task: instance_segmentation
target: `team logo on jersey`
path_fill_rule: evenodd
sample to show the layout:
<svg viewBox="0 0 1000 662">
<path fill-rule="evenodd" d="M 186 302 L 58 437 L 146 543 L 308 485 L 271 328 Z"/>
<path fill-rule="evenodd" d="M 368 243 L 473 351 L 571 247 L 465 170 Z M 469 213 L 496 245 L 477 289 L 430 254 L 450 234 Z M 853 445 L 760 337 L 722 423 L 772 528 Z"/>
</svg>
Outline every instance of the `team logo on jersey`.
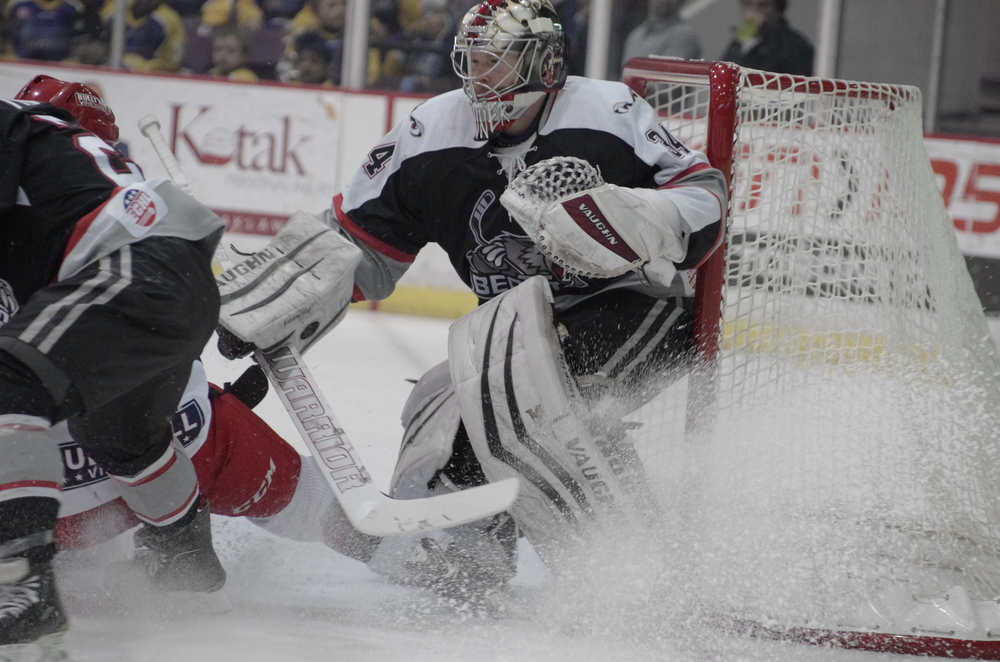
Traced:
<svg viewBox="0 0 1000 662">
<path fill-rule="evenodd" d="M 92 460 L 76 442 L 67 442 L 59 445 L 61 455 L 64 468 L 64 490 L 69 490 L 95 484 L 108 479 L 109 475 Z"/>
<path fill-rule="evenodd" d="M 475 294 L 484 299 L 491 298 L 508 290 L 535 275 L 544 275 L 555 291 L 585 287 L 586 283 L 579 277 L 568 273 L 541 253 L 530 238 L 521 232 L 517 233 L 506 231 L 494 232 L 484 231 L 484 227 L 504 222 L 510 218 L 499 220 L 495 214 L 488 215 L 497 199 L 495 192 L 486 189 L 478 199 L 470 218 L 469 225 L 477 246 L 466 254 L 470 269 L 470 283 Z"/>
<path fill-rule="evenodd" d="M 613 111 L 617 114 L 625 114 L 629 112 L 638 98 L 638 96 L 634 90 L 629 90 L 631 94 L 631 101 L 625 102 L 618 102 L 614 104 Z"/>
<path fill-rule="evenodd" d="M 156 205 L 149 194 L 139 189 L 131 189 L 126 192 L 124 198 L 124 208 L 126 216 L 132 219 L 137 226 L 142 228 L 146 228 L 150 226 L 155 222 L 157 215 Z"/>
<path fill-rule="evenodd" d="M 205 415 L 197 401 L 193 399 L 182 405 L 174 414 L 171 421 L 174 438 L 186 448 L 198 439 L 205 425 Z"/>
<path fill-rule="evenodd" d="M 424 133 L 425 130 L 423 124 L 411 116 L 410 119 L 410 134 L 415 137 L 421 137 Z"/>
<path fill-rule="evenodd" d="M 7 281 L 0 279 L 0 327 L 9 322 L 12 317 L 19 310 L 19 305 L 14 295 L 12 287 Z"/>
<path fill-rule="evenodd" d="M 129 233 L 136 237 L 142 237 L 149 231 L 151 227 L 168 214 L 168 207 L 164 199 L 152 189 L 162 180 L 151 180 L 153 181 L 133 184 L 122 190 L 106 204 L 104 211 L 121 223 Z"/>
</svg>

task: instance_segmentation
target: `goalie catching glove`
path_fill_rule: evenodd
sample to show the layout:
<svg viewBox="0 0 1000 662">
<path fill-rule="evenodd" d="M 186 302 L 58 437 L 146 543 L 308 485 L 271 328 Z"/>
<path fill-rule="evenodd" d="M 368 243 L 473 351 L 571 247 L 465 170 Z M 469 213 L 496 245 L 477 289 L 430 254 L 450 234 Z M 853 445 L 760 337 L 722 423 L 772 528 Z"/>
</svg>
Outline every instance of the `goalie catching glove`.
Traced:
<svg viewBox="0 0 1000 662">
<path fill-rule="evenodd" d="M 571 272 L 590 277 L 611 278 L 635 270 L 650 261 L 665 258 L 671 262 L 681 262 L 686 254 L 687 239 L 676 207 L 661 193 L 653 189 L 627 188 L 605 183 L 597 169 L 586 161 L 571 157 L 557 157 L 542 161 L 521 172 L 510 184 L 499 200 L 511 216 L 527 233 L 545 255 Z"/>
<path fill-rule="evenodd" d="M 229 359 L 250 353 L 256 347 L 267 352 L 285 345 L 304 351 L 338 323 L 345 314 L 353 292 L 354 272 L 362 257 L 361 251 L 351 242 L 307 212 L 295 212 L 266 248 L 217 276 L 221 297 L 219 351 Z"/>
</svg>

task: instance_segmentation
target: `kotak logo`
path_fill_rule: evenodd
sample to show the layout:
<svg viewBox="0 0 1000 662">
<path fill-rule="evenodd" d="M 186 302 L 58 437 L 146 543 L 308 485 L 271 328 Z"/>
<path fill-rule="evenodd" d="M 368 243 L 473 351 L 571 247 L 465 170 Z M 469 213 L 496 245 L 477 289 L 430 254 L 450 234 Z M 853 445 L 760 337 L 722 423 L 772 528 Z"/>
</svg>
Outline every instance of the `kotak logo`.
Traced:
<svg viewBox="0 0 1000 662">
<path fill-rule="evenodd" d="M 236 169 L 244 171 L 264 171 L 281 174 L 294 173 L 303 176 L 307 174 L 298 150 L 312 138 L 295 133 L 291 115 L 285 115 L 278 118 L 278 126 L 269 131 L 252 130 L 242 124 L 236 129 L 211 125 L 213 106 L 200 106 L 196 112 L 189 112 L 183 104 L 172 104 L 170 147 L 173 154 L 178 154 L 178 143 L 183 144 L 199 163 L 208 166 L 224 166 L 231 163 Z"/>
</svg>

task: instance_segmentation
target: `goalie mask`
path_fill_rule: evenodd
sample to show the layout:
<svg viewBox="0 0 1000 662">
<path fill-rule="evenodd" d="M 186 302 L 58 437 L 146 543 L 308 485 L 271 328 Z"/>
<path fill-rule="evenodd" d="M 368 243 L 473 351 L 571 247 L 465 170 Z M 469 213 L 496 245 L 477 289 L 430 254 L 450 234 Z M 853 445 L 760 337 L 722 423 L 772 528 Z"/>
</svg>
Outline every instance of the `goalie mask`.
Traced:
<svg viewBox="0 0 1000 662">
<path fill-rule="evenodd" d="M 463 89 L 470 100 L 477 125 L 476 140 L 485 140 L 506 130 L 536 101 L 548 93 L 561 89 L 565 82 L 567 73 L 568 41 L 550 0 L 487 0 L 472 8 L 460 22 L 452 54 L 454 70 L 463 82 Z"/>
<path fill-rule="evenodd" d="M 92 88 L 81 83 L 62 81 L 46 75 L 38 75 L 22 88 L 15 99 L 48 103 L 72 114 L 82 128 L 96 135 L 112 146 L 118 142 L 119 129 L 115 123 L 115 115 L 99 94 Z"/>
</svg>

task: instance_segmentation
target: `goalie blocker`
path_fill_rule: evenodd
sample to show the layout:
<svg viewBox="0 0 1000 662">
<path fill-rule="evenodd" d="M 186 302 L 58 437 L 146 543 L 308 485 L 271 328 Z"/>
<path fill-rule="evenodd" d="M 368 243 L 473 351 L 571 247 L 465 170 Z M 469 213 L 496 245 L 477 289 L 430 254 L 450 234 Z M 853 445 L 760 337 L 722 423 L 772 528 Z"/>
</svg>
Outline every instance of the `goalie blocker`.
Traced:
<svg viewBox="0 0 1000 662">
<path fill-rule="evenodd" d="M 289 346 L 304 351 L 342 320 L 352 295 L 354 271 L 361 260 L 361 250 L 308 212 L 300 211 L 295 213 L 265 248 L 225 271 L 217 277 L 221 298 L 220 323 L 220 352 L 229 359 L 250 353 L 255 346 L 266 352 L 282 346 Z"/>
</svg>

